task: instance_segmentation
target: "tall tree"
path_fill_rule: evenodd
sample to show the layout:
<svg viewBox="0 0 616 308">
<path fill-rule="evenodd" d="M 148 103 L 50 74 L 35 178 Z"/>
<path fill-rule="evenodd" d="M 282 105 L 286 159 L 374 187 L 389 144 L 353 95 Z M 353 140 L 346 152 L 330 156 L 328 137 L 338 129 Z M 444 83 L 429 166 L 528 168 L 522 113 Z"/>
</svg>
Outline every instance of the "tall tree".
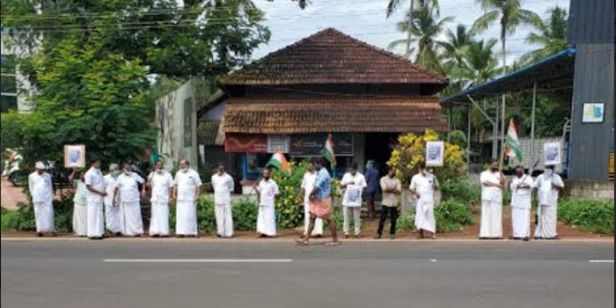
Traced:
<svg viewBox="0 0 616 308">
<path fill-rule="evenodd" d="M 502 66 L 505 73 L 507 69 L 507 40 L 510 35 L 514 34 L 519 26 L 524 25 L 538 26 L 541 22 L 541 18 L 535 13 L 529 10 L 523 9 L 521 4 L 521 0 L 475 0 L 481 6 L 486 13 L 480 17 L 473 25 L 473 31 L 480 33 L 486 30 L 495 23 L 498 23 L 500 27 L 500 34 L 502 58 Z M 502 117 L 501 130 L 501 137 L 504 146 L 504 135 L 506 124 L 506 117 Z M 502 110 L 501 114 L 506 114 L 506 96 L 502 96 Z M 501 153 L 501 165 L 505 155 Z"/>
<path fill-rule="evenodd" d="M 567 40 L 566 36 L 567 28 L 567 11 L 557 6 L 548 10 L 549 17 L 544 21 L 539 24 L 536 31 L 529 34 L 526 40 L 526 43 L 540 46 L 540 48 L 525 54 L 521 59 L 522 63 L 527 64 L 539 61 L 557 53 L 567 48 Z"/>
<path fill-rule="evenodd" d="M 440 15 L 440 11 L 439 0 L 408 0 L 410 5 L 409 8 L 407 23 L 408 21 L 408 28 L 412 28 L 412 17 L 415 11 L 415 5 L 417 4 L 423 8 L 428 8 L 436 14 L 437 16 Z M 389 0 L 389 2 L 386 13 L 388 18 L 396 12 L 405 0 Z M 409 31 L 407 34 L 406 42 L 405 57 L 410 58 L 412 54 L 412 50 L 411 45 L 414 41 L 412 37 L 412 33 Z"/>
<path fill-rule="evenodd" d="M 405 21 L 398 24 L 398 29 L 402 32 L 406 33 L 411 32 L 417 39 L 417 54 L 416 63 L 431 71 L 444 75 L 437 52 L 437 48 L 439 44 L 438 38 L 445 29 L 445 25 L 453 21 L 453 17 L 446 17 L 439 20 L 432 12 L 429 8 L 424 7 L 414 12 L 413 20 L 411 29 L 408 28 L 409 23 Z M 395 48 L 402 43 L 406 43 L 405 39 L 391 43 L 389 48 Z"/>
</svg>

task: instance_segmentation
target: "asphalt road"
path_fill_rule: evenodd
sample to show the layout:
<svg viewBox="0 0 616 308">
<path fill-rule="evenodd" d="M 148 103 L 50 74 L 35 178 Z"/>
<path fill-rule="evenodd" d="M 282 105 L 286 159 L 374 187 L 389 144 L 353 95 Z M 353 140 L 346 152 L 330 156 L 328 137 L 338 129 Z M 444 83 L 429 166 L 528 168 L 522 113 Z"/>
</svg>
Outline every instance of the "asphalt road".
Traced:
<svg viewBox="0 0 616 308">
<path fill-rule="evenodd" d="M 614 263 L 589 263 L 593 260 L 614 260 L 614 243 L 471 243 L 430 242 L 418 243 L 350 243 L 334 248 L 322 246 L 298 247 L 289 243 L 215 243 L 61 242 L 1 242 L 1 307 L 6 308 L 160 308 L 233 308 L 237 307 L 264 308 L 395 307 L 450 308 L 603 308 L 614 307 Z"/>
</svg>

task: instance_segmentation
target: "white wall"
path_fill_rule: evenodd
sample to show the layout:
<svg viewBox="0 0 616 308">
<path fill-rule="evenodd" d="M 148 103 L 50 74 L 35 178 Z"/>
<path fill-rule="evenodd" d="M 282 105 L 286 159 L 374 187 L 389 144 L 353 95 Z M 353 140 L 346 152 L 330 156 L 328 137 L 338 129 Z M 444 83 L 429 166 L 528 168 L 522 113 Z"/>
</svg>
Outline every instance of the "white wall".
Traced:
<svg viewBox="0 0 616 308">
<path fill-rule="evenodd" d="M 32 87 L 29 81 L 19 72 L 19 68 L 17 68 L 16 77 L 17 87 L 18 91 L 17 96 L 18 110 L 22 111 L 31 109 L 27 101 L 27 97 L 30 93 L 32 91 Z M 17 58 L 27 56 L 29 53 L 18 46 L 14 46 L 10 44 L 10 40 L 9 36 L 2 32 L 1 43 L 1 55 L 14 56 Z"/>
</svg>

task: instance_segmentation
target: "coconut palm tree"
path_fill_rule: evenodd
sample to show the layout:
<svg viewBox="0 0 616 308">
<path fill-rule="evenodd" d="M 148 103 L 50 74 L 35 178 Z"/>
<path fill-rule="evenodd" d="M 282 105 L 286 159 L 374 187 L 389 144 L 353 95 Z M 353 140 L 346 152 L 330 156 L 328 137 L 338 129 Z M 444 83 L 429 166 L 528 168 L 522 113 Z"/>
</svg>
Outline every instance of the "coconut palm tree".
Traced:
<svg viewBox="0 0 616 308">
<path fill-rule="evenodd" d="M 434 11 L 437 16 L 440 15 L 439 0 L 390 0 L 387 9 L 387 19 L 396 12 L 404 1 L 409 1 L 410 6 L 408 16 L 414 16 L 414 8 L 417 3 L 421 7 L 429 8 Z M 411 45 L 413 41 L 412 37 L 412 33 L 407 31 L 407 37 L 405 43 L 404 43 L 406 47 L 405 52 L 405 57 L 410 58 L 413 52 L 412 51 Z M 412 19 L 408 17 L 409 29 Z"/>
<path fill-rule="evenodd" d="M 562 51 L 567 48 L 567 40 L 566 36 L 567 26 L 567 11 L 557 6 L 548 10 L 549 17 L 544 21 L 539 24 L 537 32 L 531 32 L 526 39 L 526 43 L 540 46 L 540 48 L 526 54 L 521 59 L 522 64 L 528 64 L 536 62 Z"/>
<path fill-rule="evenodd" d="M 445 29 L 445 25 L 453 21 L 453 17 L 446 17 L 442 19 L 437 19 L 430 9 L 424 7 L 414 12 L 413 21 L 412 20 L 413 27 L 409 30 L 409 22 L 405 21 L 398 24 L 398 30 L 405 33 L 409 32 L 417 38 L 417 54 L 416 63 L 429 70 L 444 75 L 445 73 L 441 65 L 437 50 L 440 43 L 437 39 Z M 409 42 L 405 40 L 399 40 L 394 42 L 388 46 L 392 49 L 403 43 Z"/>
<path fill-rule="evenodd" d="M 464 57 L 469 45 L 473 40 L 474 36 L 472 32 L 470 32 L 466 26 L 467 25 L 459 24 L 455 30 L 448 29 L 444 41 L 440 42 L 442 49 L 441 55 L 444 66 L 451 65 L 455 65 L 459 66 L 464 64 Z"/>
</svg>

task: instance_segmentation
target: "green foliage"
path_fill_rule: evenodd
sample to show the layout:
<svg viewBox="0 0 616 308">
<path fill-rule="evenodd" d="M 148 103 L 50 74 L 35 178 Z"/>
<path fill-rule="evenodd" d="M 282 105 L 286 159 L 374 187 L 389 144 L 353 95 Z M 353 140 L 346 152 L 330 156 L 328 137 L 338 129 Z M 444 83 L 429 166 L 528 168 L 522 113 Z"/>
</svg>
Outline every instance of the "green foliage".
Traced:
<svg viewBox="0 0 616 308">
<path fill-rule="evenodd" d="M 560 202 L 558 211 L 560 220 L 569 225 L 575 226 L 584 231 L 595 233 L 614 235 L 614 201 L 576 200 L 564 200 Z"/>
<path fill-rule="evenodd" d="M 437 224 L 437 232 L 442 233 L 455 232 L 462 231 L 466 227 L 473 225 L 474 221 L 473 215 L 468 206 L 463 201 L 451 199 L 443 202 L 435 208 L 435 217 Z M 406 231 L 415 231 L 415 224 L 416 212 L 410 212 L 398 218 L 398 223 L 397 230 L 401 232 Z"/>
<path fill-rule="evenodd" d="M 32 232 L 36 231 L 36 224 L 35 220 L 34 209 L 32 205 L 21 205 L 17 211 L 2 211 L 2 231 Z M 66 195 L 60 200 L 54 200 L 53 204 L 54 208 L 55 227 L 57 232 L 62 233 L 68 233 L 72 232 L 73 204 L 73 195 Z"/>
<path fill-rule="evenodd" d="M 415 231 L 415 224 L 416 214 L 414 211 L 410 211 L 404 215 L 402 215 L 398 218 L 397 225 L 397 232 L 414 231 Z"/>
<path fill-rule="evenodd" d="M 473 184 L 468 176 L 465 174 L 457 178 L 447 178 L 440 180 L 442 197 L 446 200 L 455 200 L 466 203 L 468 206 L 473 205 L 480 204 L 481 200 L 481 190 L 480 186 Z"/>
<path fill-rule="evenodd" d="M 232 205 L 234 228 L 235 231 L 255 231 L 257 222 L 258 212 L 258 205 L 255 200 L 248 198 L 243 198 L 234 201 Z M 197 216 L 199 227 L 199 232 L 205 234 L 214 234 L 217 232 L 217 228 L 215 214 L 215 204 L 212 196 L 204 196 L 199 201 L 199 206 L 197 212 Z M 170 230 L 174 233 L 176 226 L 176 207 L 172 206 L 170 213 Z"/>
<path fill-rule="evenodd" d="M 257 203 L 255 200 L 247 198 L 242 198 L 233 203 L 233 211 L 234 227 L 235 231 L 255 231 L 256 229 L 259 208 Z"/>
<path fill-rule="evenodd" d="M 303 223 L 304 219 L 304 215 L 303 204 L 298 204 L 298 197 L 303 177 L 307 169 L 307 161 L 296 163 L 290 161 L 291 169 L 291 174 L 282 171 L 276 170 L 273 171 L 272 177 L 279 187 L 280 193 L 276 201 L 276 209 L 277 227 L 280 229 L 293 229 Z"/>
</svg>

